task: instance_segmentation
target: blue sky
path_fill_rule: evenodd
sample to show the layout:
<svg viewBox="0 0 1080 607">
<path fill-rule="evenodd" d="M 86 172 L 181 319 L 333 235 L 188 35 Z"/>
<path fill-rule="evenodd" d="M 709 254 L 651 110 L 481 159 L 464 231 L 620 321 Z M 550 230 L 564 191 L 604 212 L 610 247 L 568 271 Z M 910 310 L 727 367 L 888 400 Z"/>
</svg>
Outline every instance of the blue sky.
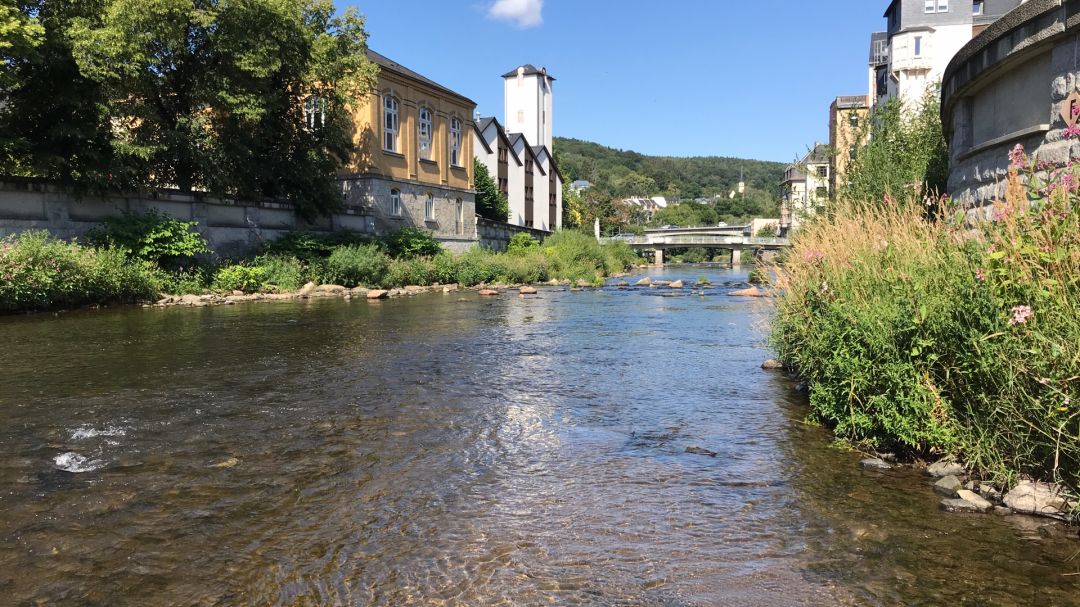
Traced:
<svg viewBox="0 0 1080 607">
<path fill-rule="evenodd" d="M 715 155 L 790 161 L 816 141 L 827 141 L 828 105 L 836 95 L 866 94 L 869 33 L 884 26 L 885 0 L 669 0 L 665 2 L 634 0 L 368 0 L 357 2 L 336 1 L 340 8 L 354 4 L 366 16 L 371 48 L 476 101 L 481 114 L 502 117 L 502 74 L 523 63 L 546 66 L 555 78 L 554 133 L 644 153 L 681 156 Z"/>
</svg>

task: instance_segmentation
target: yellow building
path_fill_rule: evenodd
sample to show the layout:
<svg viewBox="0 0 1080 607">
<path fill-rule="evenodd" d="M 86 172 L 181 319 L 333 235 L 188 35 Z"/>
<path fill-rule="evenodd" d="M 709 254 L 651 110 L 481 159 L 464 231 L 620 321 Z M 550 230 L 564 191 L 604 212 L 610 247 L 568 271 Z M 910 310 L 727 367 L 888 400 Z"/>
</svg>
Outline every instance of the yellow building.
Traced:
<svg viewBox="0 0 1080 607">
<path fill-rule="evenodd" d="M 369 49 L 368 56 L 380 69 L 377 86 L 355 112 L 355 156 L 339 176 L 349 212 L 357 217 L 358 225 L 344 227 L 382 234 L 404 227 L 419 227 L 431 230 L 436 238 L 452 248 L 463 248 L 475 243 L 475 206 L 473 152 L 473 115 L 476 105 L 473 101 Z"/>
<path fill-rule="evenodd" d="M 829 146 L 831 150 L 830 191 L 835 193 L 845 185 L 845 178 L 848 168 L 858 149 L 867 143 L 869 133 L 868 122 L 870 115 L 869 103 L 866 96 L 842 96 L 835 98 L 830 107 L 829 136 Z"/>
</svg>

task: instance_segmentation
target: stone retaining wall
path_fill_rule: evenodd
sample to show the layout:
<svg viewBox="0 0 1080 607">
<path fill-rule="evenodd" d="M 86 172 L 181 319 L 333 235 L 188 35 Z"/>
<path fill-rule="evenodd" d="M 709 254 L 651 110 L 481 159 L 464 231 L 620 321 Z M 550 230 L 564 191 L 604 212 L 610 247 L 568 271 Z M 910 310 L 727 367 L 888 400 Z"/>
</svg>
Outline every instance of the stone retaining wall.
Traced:
<svg viewBox="0 0 1080 607">
<path fill-rule="evenodd" d="M 528 233 L 541 242 L 552 233 L 550 232 L 477 217 L 476 222 L 476 231 L 479 244 L 484 247 L 496 251 L 505 251 L 512 236 L 521 232 Z"/>
<path fill-rule="evenodd" d="M 950 149 L 949 194 L 970 207 L 972 215 L 988 212 L 987 204 L 1004 197 L 1005 179 L 1009 165 L 1008 152 L 1018 144 L 1039 161 L 1066 162 L 1080 157 L 1080 143 L 1064 136 L 1068 124 L 1061 108 L 1076 94 L 1080 95 L 1080 0 L 1030 0 L 996 22 L 965 46 L 950 63 L 942 82 L 942 123 Z"/>
</svg>

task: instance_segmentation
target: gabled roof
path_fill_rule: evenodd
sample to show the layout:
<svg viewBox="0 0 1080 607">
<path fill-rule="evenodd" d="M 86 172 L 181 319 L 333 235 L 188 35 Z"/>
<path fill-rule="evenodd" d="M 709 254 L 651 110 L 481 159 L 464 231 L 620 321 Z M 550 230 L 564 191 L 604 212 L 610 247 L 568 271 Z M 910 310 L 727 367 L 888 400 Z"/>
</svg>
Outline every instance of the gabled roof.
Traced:
<svg viewBox="0 0 1080 607">
<path fill-rule="evenodd" d="M 482 134 L 493 125 L 496 127 L 497 136 L 502 139 L 508 150 L 510 155 L 514 158 L 518 165 L 523 164 L 505 130 L 495 117 L 483 117 L 475 122 L 475 129 L 478 134 L 481 135 L 480 140 L 485 149 L 489 153 L 493 153 Z"/>
<path fill-rule="evenodd" d="M 507 133 L 512 149 L 520 143 L 526 154 L 533 160 L 535 165 L 540 168 L 541 172 L 546 175 L 542 168 L 536 161 L 538 160 L 537 155 L 522 133 Z"/>
<path fill-rule="evenodd" d="M 513 78 L 518 76 L 518 69 L 523 69 L 523 75 L 542 75 L 554 81 L 554 77 L 547 73 L 546 68 L 537 68 L 531 64 L 526 64 L 518 68 L 506 73 L 501 77 L 506 78 Z"/>
<path fill-rule="evenodd" d="M 800 162 L 801 165 L 816 164 L 828 164 L 830 159 L 829 146 L 822 144 L 816 144 L 803 158 Z"/>
<path fill-rule="evenodd" d="M 547 149 L 545 145 L 541 145 L 532 147 L 535 156 L 539 157 L 542 151 L 546 155 L 551 167 L 555 173 L 561 175 L 556 163 L 554 155 L 551 151 Z"/>
<path fill-rule="evenodd" d="M 367 53 L 368 59 L 377 64 L 381 69 L 385 69 L 411 79 L 419 81 L 439 91 L 465 102 L 470 105 L 475 107 L 476 103 L 470 99 L 452 90 L 433 81 L 410 69 L 405 67 L 382 55 L 368 48 Z"/>
</svg>

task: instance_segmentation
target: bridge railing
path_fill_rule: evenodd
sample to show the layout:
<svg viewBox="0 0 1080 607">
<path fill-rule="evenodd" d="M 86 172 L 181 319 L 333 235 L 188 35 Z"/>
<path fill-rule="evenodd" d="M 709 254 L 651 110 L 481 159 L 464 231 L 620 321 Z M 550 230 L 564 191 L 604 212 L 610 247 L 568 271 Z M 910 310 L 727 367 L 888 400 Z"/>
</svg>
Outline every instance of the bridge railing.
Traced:
<svg viewBox="0 0 1080 607">
<path fill-rule="evenodd" d="M 789 240 L 784 238 L 766 238 L 735 236 L 703 235 L 696 236 L 688 235 L 681 235 L 663 236 L 659 234 L 641 236 L 620 236 L 600 239 L 602 243 L 624 242 L 630 245 L 643 247 L 650 246 L 676 247 L 681 246 L 711 246 L 722 249 L 725 245 L 743 247 L 750 246 L 775 247 L 783 247 L 790 246 Z"/>
</svg>

